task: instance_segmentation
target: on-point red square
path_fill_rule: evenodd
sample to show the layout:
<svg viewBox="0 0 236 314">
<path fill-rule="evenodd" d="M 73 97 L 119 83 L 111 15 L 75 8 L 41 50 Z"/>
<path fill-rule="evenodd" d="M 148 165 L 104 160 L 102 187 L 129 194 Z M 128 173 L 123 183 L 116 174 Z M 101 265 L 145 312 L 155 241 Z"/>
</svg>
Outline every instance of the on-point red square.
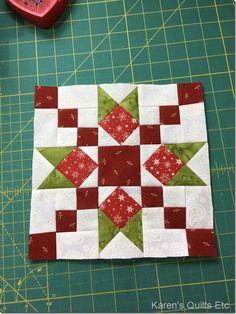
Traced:
<svg viewBox="0 0 236 314">
<path fill-rule="evenodd" d="M 193 104 L 196 103 L 203 102 L 204 100 L 203 92 L 202 83 L 198 82 L 194 83 L 182 83 L 177 85 L 179 105 Z"/>
<path fill-rule="evenodd" d="M 58 106 L 58 88 L 56 87 L 40 86 L 36 86 L 35 89 L 35 108 L 57 108 Z"/>
<path fill-rule="evenodd" d="M 77 191 L 77 209 L 97 209 L 98 207 L 98 188 L 94 188 L 78 188 Z"/>
<path fill-rule="evenodd" d="M 140 144 L 159 144 L 161 143 L 160 134 L 160 125 L 140 125 Z"/>
<path fill-rule="evenodd" d="M 160 106 L 160 123 L 163 124 L 169 125 L 174 124 L 180 124 L 180 119 L 179 106 Z"/>
<path fill-rule="evenodd" d="M 76 231 L 77 227 L 77 217 L 76 210 L 59 210 L 57 211 L 56 212 L 56 231 L 59 232 L 69 232 Z"/>
<path fill-rule="evenodd" d="M 185 229 L 186 227 L 186 208 L 184 207 L 165 207 L 164 210 L 164 216 L 165 228 L 168 229 Z"/>
<path fill-rule="evenodd" d="M 76 109 L 59 109 L 58 112 L 58 127 L 77 127 L 78 121 L 78 110 Z"/>
<path fill-rule="evenodd" d="M 31 234 L 29 237 L 29 260 L 52 260 L 56 259 L 56 232 L 50 232 L 48 233 Z"/>
<path fill-rule="evenodd" d="M 100 208 L 111 221 L 120 229 L 124 227 L 128 222 L 130 220 L 134 217 L 141 208 L 140 204 L 139 204 L 127 193 L 121 187 L 117 187 L 100 205 Z"/>
<path fill-rule="evenodd" d="M 98 144 L 98 128 L 78 128 L 77 145 L 80 146 L 97 146 Z"/>
<path fill-rule="evenodd" d="M 214 231 L 211 229 L 186 229 L 186 231 L 188 246 L 189 256 L 216 256 L 217 254 L 216 249 L 216 245 Z"/>
<path fill-rule="evenodd" d="M 122 144 L 134 131 L 139 125 L 138 121 L 125 109 L 122 106 L 118 105 L 108 114 L 107 114 L 103 120 L 99 122 L 99 125 L 112 137 L 120 144 Z"/>
<path fill-rule="evenodd" d="M 99 165 L 98 182 L 99 186 L 140 186 L 140 146 L 105 146 L 101 147 L 98 147 L 98 159 Z"/>
<path fill-rule="evenodd" d="M 149 186 L 147 187 L 141 187 L 142 202 L 142 206 L 145 207 L 162 207 L 163 205 L 163 190 L 161 186 Z"/>
</svg>

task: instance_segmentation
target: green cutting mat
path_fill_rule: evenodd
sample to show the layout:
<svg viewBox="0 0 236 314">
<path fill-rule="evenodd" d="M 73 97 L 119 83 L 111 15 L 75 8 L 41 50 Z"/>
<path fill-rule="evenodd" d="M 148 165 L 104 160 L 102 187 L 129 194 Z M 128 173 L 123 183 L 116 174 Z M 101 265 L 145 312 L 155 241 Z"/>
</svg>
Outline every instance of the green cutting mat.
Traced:
<svg viewBox="0 0 236 314">
<path fill-rule="evenodd" d="M 233 101 L 234 41 L 234 6 L 232 0 L 76 0 L 71 0 L 64 14 L 51 30 L 41 30 L 22 21 L 0 0 L 0 72 L 1 78 L 0 131 L 1 135 L 0 192 L 1 207 L 0 288 L 0 311 L 9 312 L 161 312 L 152 307 L 152 302 L 176 302 L 175 312 L 181 312 L 181 302 L 187 312 L 188 301 L 200 303 L 209 302 L 213 308 L 201 312 L 234 312 L 234 209 L 233 205 L 234 147 L 234 105 Z M 31 171 L 33 136 L 33 92 L 35 83 L 50 85 L 91 84 L 106 82 L 171 83 L 200 81 L 204 83 L 209 136 L 215 224 L 218 247 L 218 258 L 153 259 L 93 261 L 67 261 L 30 263 L 27 258 L 27 250 L 31 189 Z M 220 310 L 215 308 L 215 301 L 229 302 L 229 308 Z M 165 308 L 162 312 L 171 311 Z M 190 312 L 198 312 L 192 308 Z"/>
</svg>

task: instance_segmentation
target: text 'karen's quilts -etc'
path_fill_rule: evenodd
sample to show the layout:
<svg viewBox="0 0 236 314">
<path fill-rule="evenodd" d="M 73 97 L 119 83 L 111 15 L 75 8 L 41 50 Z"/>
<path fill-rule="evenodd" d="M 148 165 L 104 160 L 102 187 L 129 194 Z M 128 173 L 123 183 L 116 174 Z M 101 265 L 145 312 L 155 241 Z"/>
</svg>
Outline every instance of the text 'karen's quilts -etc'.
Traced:
<svg viewBox="0 0 236 314">
<path fill-rule="evenodd" d="M 191 256 L 216 256 L 216 247 L 213 226 L 213 218 L 206 122 L 202 87 L 201 83 L 154 85 L 112 84 L 53 87 L 37 86 L 35 92 L 34 143 L 31 211 L 29 243 L 29 260 L 121 258 Z"/>
</svg>

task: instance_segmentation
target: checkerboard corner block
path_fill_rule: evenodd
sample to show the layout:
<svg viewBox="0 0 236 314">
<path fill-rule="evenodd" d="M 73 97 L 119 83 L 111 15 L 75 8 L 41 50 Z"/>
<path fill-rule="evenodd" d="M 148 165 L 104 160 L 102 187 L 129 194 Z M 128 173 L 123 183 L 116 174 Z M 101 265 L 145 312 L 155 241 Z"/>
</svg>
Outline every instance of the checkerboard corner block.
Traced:
<svg viewBox="0 0 236 314">
<path fill-rule="evenodd" d="M 35 92 L 34 141 L 31 209 L 29 243 L 29 260 L 121 258 L 195 256 L 216 256 L 216 247 L 213 223 L 213 213 L 210 178 L 208 145 L 202 83 L 191 83 L 160 85 L 112 84 L 67 86 L 59 87 L 37 86 Z"/>
</svg>

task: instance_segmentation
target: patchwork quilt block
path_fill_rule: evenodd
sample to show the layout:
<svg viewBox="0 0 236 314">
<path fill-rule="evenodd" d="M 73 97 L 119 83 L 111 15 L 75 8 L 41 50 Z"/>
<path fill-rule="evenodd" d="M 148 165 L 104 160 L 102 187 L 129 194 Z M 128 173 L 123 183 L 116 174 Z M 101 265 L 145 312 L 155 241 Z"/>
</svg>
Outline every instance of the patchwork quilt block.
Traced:
<svg viewBox="0 0 236 314">
<path fill-rule="evenodd" d="M 34 141 L 31 209 L 29 244 L 29 260 L 120 258 L 198 256 L 216 256 L 216 247 L 213 226 L 213 218 L 206 122 L 202 87 L 201 83 L 184 83 L 186 84 L 156 85 L 113 84 L 54 87 L 37 86 L 35 90 Z"/>
</svg>

